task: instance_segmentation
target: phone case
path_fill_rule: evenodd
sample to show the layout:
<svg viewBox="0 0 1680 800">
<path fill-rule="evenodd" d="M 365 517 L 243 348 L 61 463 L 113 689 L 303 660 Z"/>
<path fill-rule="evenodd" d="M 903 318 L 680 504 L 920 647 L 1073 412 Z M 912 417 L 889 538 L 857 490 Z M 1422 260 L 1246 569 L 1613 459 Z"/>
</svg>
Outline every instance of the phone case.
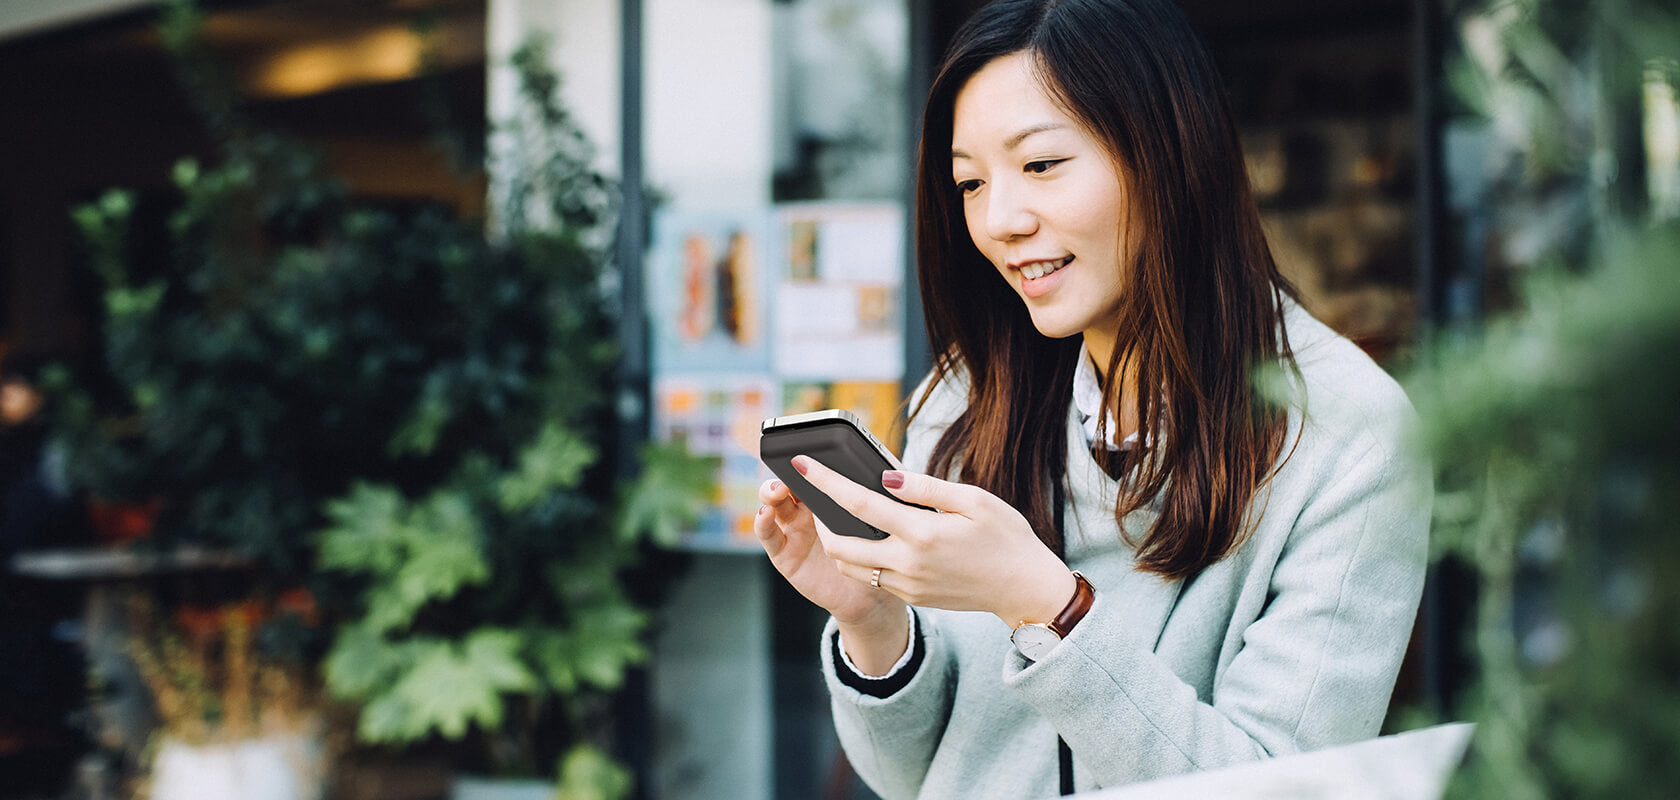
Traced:
<svg viewBox="0 0 1680 800">
<path fill-rule="evenodd" d="M 802 454 L 812 457 L 857 483 L 898 502 L 880 483 L 881 472 L 900 468 L 890 454 L 848 413 L 831 411 L 766 420 L 761 430 L 760 457 L 776 476 L 790 487 L 795 496 L 832 530 L 840 534 L 876 540 L 886 538 L 888 534 L 861 521 L 814 487 L 791 466 L 791 457 Z"/>
</svg>

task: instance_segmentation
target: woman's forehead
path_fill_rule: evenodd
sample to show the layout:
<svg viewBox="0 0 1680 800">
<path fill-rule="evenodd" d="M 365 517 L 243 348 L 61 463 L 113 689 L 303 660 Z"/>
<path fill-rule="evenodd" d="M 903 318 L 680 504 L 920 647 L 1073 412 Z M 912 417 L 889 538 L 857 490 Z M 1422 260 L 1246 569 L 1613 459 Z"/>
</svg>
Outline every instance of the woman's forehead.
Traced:
<svg viewBox="0 0 1680 800">
<path fill-rule="evenodd" d="M 971 76 L 958 92 L 953 105 L 952 149 L 966 153 L 970 147 L 985 145 L 1012 149 L 1035 135 L 1058 131 L 1079 131 L 1083 126 L 1062 107 L 1045 87 L 1032 57 L 1023 52 L 993 59 Z"/>
</svg>

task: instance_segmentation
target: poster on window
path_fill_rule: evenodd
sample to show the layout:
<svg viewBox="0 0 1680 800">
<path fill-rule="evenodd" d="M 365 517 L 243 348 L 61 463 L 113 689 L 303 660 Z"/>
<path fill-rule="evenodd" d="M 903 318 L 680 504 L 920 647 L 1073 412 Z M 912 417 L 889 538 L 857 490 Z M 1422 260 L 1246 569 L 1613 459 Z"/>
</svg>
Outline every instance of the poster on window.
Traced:
<svg viewBox="0 0 1680 800">
<path fill-rule="evenodd" d="M 777 320 L 773 353 L 774 370 L 782 378 L 816 380 L 899 380 L 904 372 L 902 323 L 903 217 L 896 204 L 793 204 L 781 207 L 779 228 L 786 266 L 776 287 Z"/>
<path fill-rule="evenodd" d="M 659 440 L 683 440 L 692 452 L 718 457 L 717 496 L 684 545 L 697 550 L 755 550 L 752 529 L 759 485 L 771 476 L 756 455 L 759 423 L 767 417 L 832 408 L 850 409 L 896 451 L 903 359 L 903 216 L 896 204 L 799 204 L 735 215 L 665 212 L 657 218 L 648 274 L 652 319 L 654 434 Z"/>
<path fill-rule="evenodd" d="M 752 521 L 759 505 L 758 488 L 771 474 L 757 458 L 758 427 L 764 418 L 775 415 L 779 399 L 778 385 L 767 375 L 715 375 L 663 376 L 654 384 L 655 437 L 662 441 L 683 441 L 691 453 L 717 457 L 716 495 L 694 530 L 685 535 L 685 544 L 692 549 L 734 549 L 755 547 Z"/>
<path fill-rule="evenodd" d="M 653 266 L 649 296 L 652 306 L 653 363 L 656 369 L 678 372 L 721 372 L 766 371 L 769 367 L 768 295 L 774 268 L 772 242 L 773 216 L 768 214 L 700 214 L 666 213 L 656 220 L 650 258 Z"/>
</svg>

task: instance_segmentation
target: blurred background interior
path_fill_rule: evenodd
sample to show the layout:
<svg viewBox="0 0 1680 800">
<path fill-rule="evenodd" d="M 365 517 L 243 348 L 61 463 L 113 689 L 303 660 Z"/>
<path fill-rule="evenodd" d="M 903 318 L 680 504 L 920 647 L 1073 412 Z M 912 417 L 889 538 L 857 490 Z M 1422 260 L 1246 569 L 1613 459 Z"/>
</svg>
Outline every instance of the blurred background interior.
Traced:
<svg viewBox="0 0 1680 800">
<path fill-rule="evenodd" d="M 705 504 L 671 535 L 650 537 L 599 573 L 625 584 L 635 635 L 601 678 L 576 659 L 526 660 L 480 707 L 468 699 L 396 736 L 359 708 L 382 694 L 332 675 L 306 749 L 319 767 L 290 797 L 425 798 L 451 796 L 459 774 L 521 773 L 586 796 L 668 798 L 870 798 L 837 749 L 816 664 L 819 614 L 771 574 L 747 530 L 762 473 L 751 445 L 761 417 L 833 406 L 853 408 L 878 432 L 895 431 L 903 398 L 929 365 L 909 251 L 908 185 L 919 100 L 941 48 L 978 0 L 202 0 L 188 45 L 172 40 L 163 4 L 142 0 L 64 0 L 0 6 L 0 319 L 0 367 L 6 373 L 0 611 L 0 797 L 128 797 L 164 759 L 153 733 L 171 717 L 132 641 L 153 642 L 158 660 L 201 658 L 214 681 L 245 670 L 226 637 L 279 636 L 278 620 L 301 620 L 304 673 L 350 651 L 340 633 L 361 619 L 378 574 L 319 554 L 318 530 L 351 524 L 317 509 L 302 516 L 275 554 L 201 532 L 170 490 L 114 498 L 92 490 L 52 444 L 54 404 L 107 393 L 148 409 L 136 389 L 165 379 L 111 367 L 120 315 L 100 253 L 118 252 L 130 289 L 183 276 L 183 210 L 202 200 L 280 197 L 311 214 L 367 209 L 403 225 L 444 219 L 494 244 L 506 235 L 530 152 L 497 155 L 495 132 L 529 108 L 514 53 L 540 31 L 569 121 L 593 144 L 588 163 L 615 181 L 595 242 L 613 358 L 596 412 L 612 418 L 611 435 L 594 442 L 607 476 L 585 479 L 579 497 L 635 469 L 643 441 L 679 442 L 704 460 Z M 1273 250 L 1311 310 L 1399 375 L 1418 368 L 1443 338 L 1523 305 L 1522 276 L 1591 251 L 1595 219 L 1663 220 L 1680 213 L 1680 118 L 1673 47 L 1663 60 L 1599 31 L 1619 12 L 1667 14 L 1656 3 L 1616 2 L 1588 12 L 1570 4 L 1361 0 L 1183 0 L 1228 80 Z M 1457 716 L 1474 671 L 1470 628 L 1485 580 L 1469 555 L 1444 553 L 1435 566 L 1387 730 Z M 228 141 L 260 129 L 301 145 L 330 200 L 300 201 L 297 179 L 279 194 L 216 194 L 176 165 L 236 162 Z M 1529 51 L 1499 41 L 1516 22 L 1498 8 L 1520 8 L 1563 37 L 1548 51 L 1569 84 L 1551 104 L 1559 126 L 1474 79 Z M 581 751 L 534 733 L 537 766 L 509 769 L 486 730 L 522 714 L 560 713 L 611 759 L 569 760 Z M 336 239 L 318 222 L 263 230 L 243 249 L 261 269 L 295 246 L 329 261 Z M 1551 128 L 1562 141 L 1514 146 L 1510 126 Z M 214 724 L 251 699 L 224 692 L 206 706 Z M 570 622 L 515 649 L 591 636 Z M 539 707 L 581 685 L 596 692 L 556 713 Z M 344 470 L 321 494 L 343 495 L 363 474 Z M 154 622 L 211 630 L 146 638 Z M 111 252 L 92 239 L 120 227 L 126 242 Z M 1526 85 L 1557 89 L 1534 58 Z M 459 575 L 448 589 L 413 601 L 449 607 Z M 232 92 L 226 106 L 204 100 L 210 83 Z M 467 643 L 472 625 L 445 623 L 439 629 Z"/>
</svg>

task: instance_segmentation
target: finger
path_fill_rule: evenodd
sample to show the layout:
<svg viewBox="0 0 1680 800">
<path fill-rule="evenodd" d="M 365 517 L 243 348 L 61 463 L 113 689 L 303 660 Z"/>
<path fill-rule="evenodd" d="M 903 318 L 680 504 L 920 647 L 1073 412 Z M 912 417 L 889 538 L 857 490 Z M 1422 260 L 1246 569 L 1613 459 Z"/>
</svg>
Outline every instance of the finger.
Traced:
<svg viewBox="0 0 1680 800">
<path fill-rule="evenodd" d="M 867 587 L 886 589 L 886 584 L 888 580 L 885 576 L 893 574 L 893 570 L 889 567 L 870 563 L 857 563 L 834 558 L 835 569 L 843 576 L 849 579 L 860 583 Z M 877 569 L 881 570 L 882 580 L 882 586 L 873 585 L 874 574 Z M 833 535 L 837 538 L 843 539 L 856 537 L 849 537 Z"/>
<path fill-rule="evenodd" d="M 984 514 L 989 501 L 996 499 L 994 495 L 969 485 L 943 480 L 924 474 L 894 470 L 882 472 L 882 486 L 894 496 L 911 503 L 972 518 Z"/>
<path fill-rule="evenodd" d="M 819 542 L 824 551 L 835 563 L 842 574 L 857 580 L 867 582 L 874 568 L 897 569 L 909 564 L 912 557 L 909 545 L 902 536 L 889 536 L 881 541 L 836 533 L 817 520 L 816 525 Z"/>
<path fill-rule="evenodd" d="M 812 516 L 808 509 L 798 501 L 789 488 L 780 480 L 772 479 L 761 485 L 759 492 L 761 500 L 770 511 L 770 515 L 782 528 L 784 533 L 796 533 L 815 534 L 812 525 Z"/>
<path fill-rule="evenodd" d="M 770 506 L 766 505 L 761 505 L 754 519 L 753 528 L 759 542 L 767 555 L 773 558 L 787 545 L 787 539 L 781 527 L 777 522 Z"/>
<path fill-rule="evenodd" d="M 814 536 L 820 523 L 805 505 L 788 500 L 779 503 L 769 505 L 776 522 L 790 535 Z"/>
<path fill-rule="evenodd" d="M 781 480 L 773 478 L 762 484 L 759 490 L 759 498 L 763 504 L 774 506 L 788 503 L 799 504 L 798 499 Z"/>
<path fill-rule="evenodd" d="M 818 490 L 824 493 L 837 504 L 864 522 L 891 535 L 901 536 L 912 532 L 927 523 L 927 518 L 933 516 L 932 512 L 907 506 L 868 488 L 862 486 L 806 455 L 797 455 L 792 460 L 793 466 Z"/>
<path fill-rule="evenodd" d="M 839 567 L 842 574 L 851 579 L 855 580 L 872 588 L 888 589 L 889 576 L 893 574 L 891 568 L 875 567 L 846 563 L 841 563 Z M 877 568 L 880 570 L 880 585 L 876 586 L 874 582 Z"/>
</svg>

